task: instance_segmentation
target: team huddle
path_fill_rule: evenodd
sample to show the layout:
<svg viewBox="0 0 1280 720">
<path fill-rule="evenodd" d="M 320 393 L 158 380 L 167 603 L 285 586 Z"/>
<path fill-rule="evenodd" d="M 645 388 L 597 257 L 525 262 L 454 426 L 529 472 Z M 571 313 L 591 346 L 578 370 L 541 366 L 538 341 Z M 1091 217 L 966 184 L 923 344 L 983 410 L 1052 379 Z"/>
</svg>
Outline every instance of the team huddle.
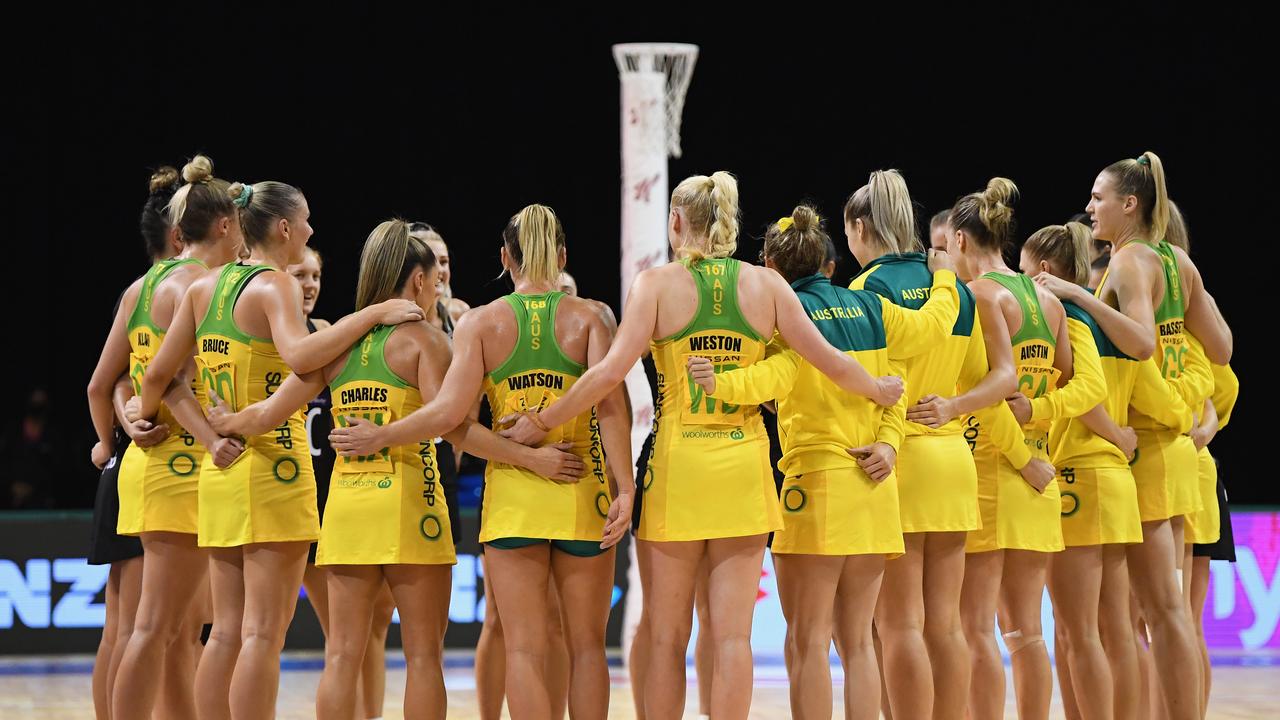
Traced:
<svg viewBox="0 0 1280 720">
<path fill-rule="evenodd" d="M 93 677 L 98 718 L 272 719 L 275 713 L 281 649 L 303 584 L 325 632 L 325 661 L 315 702 L 318 719 L 381 717 L 387 625 L 398 611 L 406 665 L 405 718 L 445 718 L 444 644 L 459 523 L 456 474 L 462 452 L 486 461 L 480 519 L 487 615 L 475 659 L 480 716 L 541 719 L 609 717 L 610 687 L 605 644 L 618 542 L 634 532 L 643 612 L 628 656 L 636 718 L 680 718 L 685 710 L 686 659 L 696 609 L 699 625 L 696 653 L 700 712 L 717 720 L 748 717 L 752 692 L 751 626 L 766 545 L 770 547 L 787 628 L 785 651 L 793 717 L 832 717 L 831 643 L 843 664 L 845 718 L 1002 719 L 1007 691 L 997 632 L 1011 657 L 1018 718 L 1047 719 L 1054 677 L 1039 618 L 1046 585 L 1054 606 L 1057 677 L 1070 719 L 1204 718 L 1211 680 L 1200 624 L 1211 558 L 1234 559 L 1221 484 L 1207 445 L 1228 420 L 1237 395 L 1230 330 L 1190 256 L 1186 224 L 1169 198 L 1161 159 L 1151 152 L 1107 166 L 1094 180 L 1084 217 L 1030 234 L 1013 269 L 1015 183 L 999 177 L 932 217 L 926 250 L 905 180 L 896 170 L 875 171 L 842 208 L 843 235 L 861 270 L 848 288 L 832 284 L 836 247 L 817 208 L 802 204 L 767 228 L 759 266 L 733 259 L 740 233 L 737 179 L 725 172 L 687 178 L 672 192 L 668 228 L 673 261 L 638 274 L 619 322 L 605 304 L 579 297 L 567 274 L 566 230 L 550 207 L 527 205 L 502 228 L 499 255 L 514 292 L 473 309 L 452 295 L 447 245 L 430 225 L 388 219 L 369 232 L 361 255 L 354 313 L 330 324 L 312 317 L 321 275 L 305 196 L 290 184 L 225 182 L 205 156 L 154 174 L 140 226 L 154 265 L 124 290 L 88 392 L 102 474 L 95 511 L 92 562 L 111 563 L 107 619 Z M 655 425 L 633 468 L 627 372 L 648 354 L 656 374 Z"/>
</svg>

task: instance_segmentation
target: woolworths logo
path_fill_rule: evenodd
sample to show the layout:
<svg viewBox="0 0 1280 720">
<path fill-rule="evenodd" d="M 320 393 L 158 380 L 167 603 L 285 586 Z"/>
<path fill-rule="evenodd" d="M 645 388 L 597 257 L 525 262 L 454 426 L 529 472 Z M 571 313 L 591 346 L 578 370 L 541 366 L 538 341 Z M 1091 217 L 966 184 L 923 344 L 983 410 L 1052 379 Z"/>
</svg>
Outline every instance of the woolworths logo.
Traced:
<svg viewBox="0 0 1280 720">
<path fill-rule="evenodd" d="M 371 489 L 375 487 L 385 489 L 392 487 L 393 481 L 390 477 L 385 477 L 375 482 L 372 478 L 362 477 L 344 478 L 338 481 L 338 487 L 346 489 Z"/>
<path fill-rule="evenodd" d="M 740 427 L 732 430 L 687 430 L 681 432 L 684 439 L 720 439 L 741 440 L 745 438 L 745 433 Z"/>
</svg>

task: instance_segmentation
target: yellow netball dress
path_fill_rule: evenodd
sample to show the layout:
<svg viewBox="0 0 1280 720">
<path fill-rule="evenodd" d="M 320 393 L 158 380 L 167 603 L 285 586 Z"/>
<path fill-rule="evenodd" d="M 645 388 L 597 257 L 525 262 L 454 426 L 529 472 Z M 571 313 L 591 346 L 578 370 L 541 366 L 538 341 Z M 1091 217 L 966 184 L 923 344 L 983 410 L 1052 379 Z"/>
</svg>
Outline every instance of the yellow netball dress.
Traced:
<svg viewBox="0 0 1280 720">
<path fill-rule="evenodd" d="M 1051 481 L 1041 494 L 1026 482 L 987 432 L 979 432 L 975 442 L 973 454 L 978 477 L 978 495 L 982 524 L 981 529 L 969 533 L 966 541 L 966 552 L 982 552 L 1004 549 L 1056 552 L 1063 549 L 1059 488 L 1056 481 Z M 1014 364 L 1019 378 L 1018 390 L 1032 400 L 1056 391 L 1060 373 L 1053 365 L 1056 348 L 1056 338 L 1048 326 L 1033 283 L 1026 275 L 1010 275 L 987 273 L 981 277 L 1000 284 L 1015 297 L 1022 311 L 1022 325 L 1011 338 Z M 1023 426 L 1024 442 L 1032 457 L 1048 460 L 1049 421 L 1033 420 Z"/>
<path fill-rule="evenodd" d="M 560 484 L 520 467 L 490 461 L 486 469 L 480 541 L 505 550 L 550 540 L 555 548 L 580 556 L 598 555 L 611 499 L 595 407 L 552 431 L 543 443 L 571 443 L 571 452 L 582 458 L 586 469 L 578 484 Z M 533 295 L 514 293 L 504 297 L 515 314 L 519 333 L 514 350 L 501 366 L 485 376 L 485 391 L 494 419 L 518 412 L 543 410 L 561 398 L 584 372 L 585 366 L 566 357 L 555 337 L 556 312 L 564 293 L 551 292 Z"/>
<path fill-rule="evenodd" d="M 714 396 L 718 401 L 754 405 L 777 398 L 779 435 L 784 440 L 780 470 L 786 475 L 781 492 L 784 528 L 775 534 L 771 550 L 778 554 L 813 554 L 817 555 L 902 554 L 903 544 L 897 477 L 893 474 L 875 483 L 845 450 L 883 441 L 898 450 L 903 443 L 905 398 L 892 408 L 879 407 L 873 400 L 846 392 L 792 350 L 786 350 L 748 367 L 719 374 Z M 804 308 L 828 343 L 857 360 L 875 377 L 890 374 L 894 363 L 917 356 L 939 345 L 955 325 L 958 307 L 954 273 L 941 270 L 933 279 L 931 298 L 919 312 L 901 308 L 875 293 L 834 287 L 821 273 L 791 283 Z"/>
<path fill-rule="evenodd" d="M 1131 467 L 1137 486 L 1142 521 L 1154 521 L 1192 513 L 1200 508 L 1196 451 L 1190 438 L 1160 424 L 1135 408 L 1130 414 L 1130 424 L 1138 434 L 1137 455 Z M 1161 260 L 1165 285 L 1163 298 L 1155 310 L 1157 339 L 1156 354 L 1151 361 L 1157 365 L 1166 380 L 1178 382 L 1186 369 L 1188 346 L 1183 326 L 1184 300 L 1176 258 L 1170 246 L 1163 242 L 1156 245 L 1136 240 L 1135 245 L 1144 245 L 1157 253 Z M 1201 401 L 1208 392 L 1207 388 L 1203 393 L 1183 393 L 1188 405 L 1194 406 L 1197 401 L 1189 395 L 1199 395 Z M 1101 295 L 1109 277 L 1109 270 L 1103 277 L 1096 294 Z"/>
<path fill-rule="evenodd" d="M 245 451 L 228 469 L 218 469 L 208 454 L 202 463 L 199 487 L 199 542 L 200 546 L 231 547 L 264 542 L 314 541 L 319 537 L 316 491 L 301 407 L 278 427 L 263 434 L 244 438 Z M 291 372 L 270 340 L 249 335 L 236 326 L 233 315 L 235 304 L 247 283 L 258 273 L 273 269 L 264 265 L 230 264 L 222 269 L 205 315 L 196 330 L 201 383 L 236 412 L 273 394 Z"/>
<path fill-rule="evenodd" d="M 337 458 L 329 485 L 329 493 L 316 556 L 316 565 L 456 564 L 449 514 L 440 480 L 434 442 L 429 439 L 414 444 L 385 448 L 369 456 Z M 351 416 L 384 425 L 404 417 L 423 405 L 419 390 L 391 370 L 385 359 L 385 344 L 398 326 L 375 326 L 352 350 L 342 370 L 330 384 L 335 427 L 344 427 Z"/>
<path fill-rule="evenodd" d="M 898 455 L 896 471 L 903 533 L 969 531 L 978 529 L 977 480 L 971 453 L 963 435 L 965 418 L 956 418 L 937 429 L 906 421 L 904 442 Z M 926 395 L 955 396 L 971 342 L 977 345 L 985 375 L 985 353 L 972 292 L 962 284 L 957 287 L 959 303 L 958 316 L 950 332 L 924 354 L 905 360 L 895 369 L 900 371 L 906 386 L 905 401 L 908 408 Z M 867 289 L 902 307 L 919 310 L 930 297 L 933 280 L 924 253 L 887 254 L 871 262 L 851 284 L 850 289 Z"/>
<path fill-rule="evenodd" d="M 1127 458 L 1117 447 L 1088 428 L 1082 420 L 1070 415 L 1053 420 L 1050 432 L 1051 459 L 1058 472 L 1057 479 L 1061 496 L 1061 513 L 1064 544 L 1068 547 L 1142 542 L 1142 535 L 1137 493 Z M 1077 305 L 1064 301 L 1073 358 L 1073 378 L 1067 388 L 1033 401 L 1033 420 L 1039 414 L 1053 416 L 1051 401 L 1067 394 L 1069 387 L 1083 376 L 1097 375 L 1103 379 L 1103 406 L 1117 426 L 1125 426 L 1137 369 L 1136 361 L 1119 351 L 1089 314 Z"/>
<path fill-rule="evenodd" d="M 737 301 L 739 261 L 728 258 L 681 261 L 693 277 L 698 295 L 698 309 L 684 329 L 651 345 L 657 377 L 653 446 L 649 464 L 640 483 L 644 494 L 638 538 L 651 541 L 682 541 L 755 535 L 782 529 L 782 520 L 770 464 L 768 440 L 757 405 L 738 405 L 707 397 L 687 373 L 687 357 L 692 354 L 708 357 L 720 372 L 748 366 L 764 358 L 766 341 L 744 319 Z"/>
<path fill-rule="evenodd" d="M 130 443 L 123 458 L 118 480 L 120 505 L 117 533 L 123 535 L 136 535 L 143 532 L 160 531 L 197 534 L 198 472 L 205 450 L 192 435 L 181 427 L 167 407 L 162 405 L 154 423 L 168 425 L 171 432 L 165 441 L 146 449 Z M 127 324 L 131 351 L 129 370 L 135 393 L 141 394 L 141 383 L 148 364 L 158 352 L 165 333 L 152 319 L 151 308 L 158 285 L 178 267 L 199 262 L 193 259 L 180 260 L 170 259 L 155 264 L 145 275 L 139 297 Z"/>
<path fill-rule="evenodd" d="M 1199 511 L 1187 516 L 1185 531 L 1185 541 L 1189 544 L 1213 544 L 1220 540 L 1222 516 L 1219 505 L 1217 465 L 1207 446 L 1198 450 L 1198 474 L 1202 506 Z M 1226 427 L 1238 396 L 1239 380 L 1229 366 L 1212 365 L 1214 388 L 1211 398 L 1218 416 L 1219 431 Z M 1193 347 L 1197 344 L 1193 337 L 1189 336 Z M 1201 410 L 1197 408 L 1197 416 Z"/>
</svg>

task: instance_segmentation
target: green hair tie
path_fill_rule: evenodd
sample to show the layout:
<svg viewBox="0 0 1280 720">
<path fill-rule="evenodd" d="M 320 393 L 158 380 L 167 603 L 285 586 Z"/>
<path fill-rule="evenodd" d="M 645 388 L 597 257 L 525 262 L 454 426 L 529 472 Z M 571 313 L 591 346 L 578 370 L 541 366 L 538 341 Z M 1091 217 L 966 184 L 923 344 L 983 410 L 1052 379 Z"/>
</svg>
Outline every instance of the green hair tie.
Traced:
<svg viewBox="0 0 1280 720">
<path fill-rule="evenodd" d="M 243 184 L 240 193 L 233 201 L 236 206 L 240 208 L 244 208 L 248 206 L 254 192 L 252 185 L 248 184 Z"/>
<path fill-rule="evenodd" d="M 1150 160 L 1145 154 L 1136 158 L 1136 162 L 1141 165 L 1146 166 L 1150 166 Z"/>
</svg>

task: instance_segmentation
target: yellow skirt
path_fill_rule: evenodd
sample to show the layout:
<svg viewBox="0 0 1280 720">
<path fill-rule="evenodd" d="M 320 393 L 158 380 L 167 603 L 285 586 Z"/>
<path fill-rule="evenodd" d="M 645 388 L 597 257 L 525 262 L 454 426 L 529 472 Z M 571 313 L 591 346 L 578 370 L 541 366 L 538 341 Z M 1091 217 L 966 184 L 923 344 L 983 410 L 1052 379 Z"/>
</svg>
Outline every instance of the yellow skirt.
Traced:
<svg viewBox="0 0 1280 720">
<path fill-rule="evenodd" d="M 420 479 L 404 473 L 335 473 L 331 477 L 327 502 L 316 555 L 316 565 L 457 564 L 448 510 L 442 493 L 424 499 Z"/>
<path fill-rule="evenodd" d="M 774 554 L 805 554 L 838 556 L 872 554 L 882 554 L 895 557 L 905 552 L 899 512 L 898 481 L 893 474 L 880 483 L 871 480 L 859 467 L 846 467 L 788 476 L 784 481 L 780 499 L 784 527 L 775 534 L 771 549 Z"/>
<path fill-rule="evenodd" d="M 250 446 L 228 469 L 218 469 L 207 455 L 200 470 L 199 495 L 199 546 L 233 547 L 256 543 L 272 542 L 315 541 L 319 536 L 316 489 L 309 451 L 305 443 L 296 443 L 293 450 L 281 452 L 271 448 L 255 448 L 251 437 Z M 298 432 L 293 437 L 306 437 Z"/>
<path fill-rule="evenodd" d="M 1211 544 L 1219 541 L 1221 530 L 1221 518 L 1217 492 L 1217 483 L 1218 475 L 1216 462 L 1206 446 L 1198 452 L 1198 471 L 1200 496 L 1203 504 L 1199 511 L 1187 516 L 1185 528 L 1185 543 L 1190 544 Z"/>
<path fill-rule="evenodd" d="M 1137 487 L 1141 520 L 1145 522 L 1161 520 L 1182 515 L 1189 515 L 1201 509 L 1199 466 L 1194 445 L 1190 437 L 1170 431 L 1155 431 L 1138 429 L 1137 455 L 1131 467 Z"/>
<path fill-rule="evenodd" d="M 897 458 L 898 499 L 901 511 L 902 533 L 928 532 L 971 531 L 979 528 L 977 475 L 972 455 L 962 434 L 942 435 L 910 435 L 906 437 Z"/>
<path fill-rule="evenodd" d="M 1057 481 L 1061 496 L 1061 519 L 1064 544 L 1069 547 L 1122 543 L 1140 543 L 1143 539 L 1136 486 L 1130 468 L 1068 468 L 1060 468 Z"/>
<path fill-rule="evenodd" d="M 637 538 L 648 541 L 685 541 L 757 535 L 782 530 L 783 524 L 769 456 L 768 439 L 759 418 L 752 418 L 743 428 L 681 425 L 678 421 L 661 421 L 649 465 L 637 480 L 644 492 L 643 507 Z"/>
<path fill-rule="evenodd" d="M 1057 480 L 1051 481 L 1043 493 L 1037 493 L 994 447 L 980 443 L 973 456 L 978 479 L 978 505 L 982 525 L 980 529 L 969 532 L 966 541 L 966 552 L 972 553 L 1011 549 L 1056 553 L 1064 548 L 1061 518 L 1061 502 Z"/>
<path fill-rule="evenodd" d="M 206 450 L 190 436 L 171 436 L 160 444 L 144 450 L 133 443 L 126 450 L 118 477 L 120 509 L 116 532 L 121 535 L 137 535 L 144 532 L 164 531 L 196 535 L 198 527 L 198 487 L 201 463 Z"/>
</svg>

